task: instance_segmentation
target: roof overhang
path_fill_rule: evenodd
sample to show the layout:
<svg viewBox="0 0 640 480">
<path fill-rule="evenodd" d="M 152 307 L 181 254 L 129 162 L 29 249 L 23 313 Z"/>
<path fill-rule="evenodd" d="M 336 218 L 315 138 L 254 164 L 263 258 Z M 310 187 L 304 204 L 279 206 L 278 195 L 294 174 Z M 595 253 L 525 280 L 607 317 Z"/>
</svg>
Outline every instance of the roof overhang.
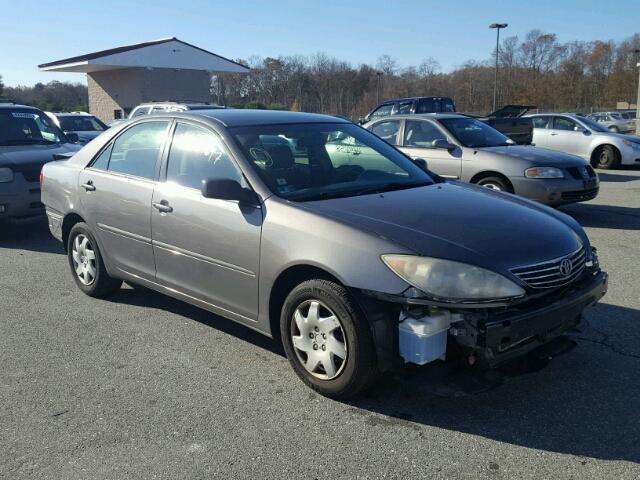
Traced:
<svg viewBox="0 0 640 480">
<path fill-rule="evenodd" d="M 249 68 L 241 64 L 182 41 L 174 37 L 119 47 L 38 65 L 41 71 L 70 72 L 88 73 L 98 71 L 131 68 L 164 68 L 186 70 L 197 70 L 218 73 L 247 73 Z"/>
</svg>

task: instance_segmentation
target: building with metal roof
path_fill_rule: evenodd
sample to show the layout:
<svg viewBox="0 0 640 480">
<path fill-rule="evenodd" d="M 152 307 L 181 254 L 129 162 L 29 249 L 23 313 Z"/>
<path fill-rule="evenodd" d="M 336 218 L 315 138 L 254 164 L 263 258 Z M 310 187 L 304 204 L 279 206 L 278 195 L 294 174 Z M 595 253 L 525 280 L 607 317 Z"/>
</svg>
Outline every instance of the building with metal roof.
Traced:
<svg viewBox="0 0 640 480">
<path fill-rule="evenodd" d="M 118 47 L 59 60 L 42 64 L 38 66 L 41 71 L 54 72 L 79 72 L 87 74 L 90 112 L 106 122 L 125 117 L 137 104 L 152 101 L 176 101 L 209 102 L 211 98 L 210 92 L 211 74 L 247 73 L 249 68 L 241 64 L 173 37 Z"/>
</svg>

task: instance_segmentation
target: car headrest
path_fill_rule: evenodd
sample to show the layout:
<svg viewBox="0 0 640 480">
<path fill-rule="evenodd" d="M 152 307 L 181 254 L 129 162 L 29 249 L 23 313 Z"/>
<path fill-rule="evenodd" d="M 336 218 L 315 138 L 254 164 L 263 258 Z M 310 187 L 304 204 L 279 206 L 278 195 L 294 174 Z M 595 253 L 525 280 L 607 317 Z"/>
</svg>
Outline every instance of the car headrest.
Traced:
<svg viewBox="0 0 640 480">
<path fill-rule="evenodd" d="M 271 163 L 270 168 L 277 169 L 286 169 L 291 168 L 294 164 L 295 160 L 293 154 L 291 150 L 288 146 L 284 145 L 273 145 L 265 148 L 272 160 L 272 165 Z"/>
</svg>

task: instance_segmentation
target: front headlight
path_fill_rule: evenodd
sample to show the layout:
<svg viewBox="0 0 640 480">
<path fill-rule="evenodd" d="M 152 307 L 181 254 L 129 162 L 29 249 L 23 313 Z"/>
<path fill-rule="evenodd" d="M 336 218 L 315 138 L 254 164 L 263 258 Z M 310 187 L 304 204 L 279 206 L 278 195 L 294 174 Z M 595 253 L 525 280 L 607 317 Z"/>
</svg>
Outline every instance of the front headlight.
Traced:
<svg viewBox="0 0 640 480">
<path fill-rule="evenodd" d="M 640 149 L 640 143 L 633 142 L 628 140 L 623 140 L 623 144 L 628 147 L 630 147 L 636 149 Z"/>
<path fill-rule="evenodd" d="M 534 167 L 527 169 L 524 173 L 526 178 L 564 178 L 564 174 L 561 169 L 553 167 Z"/>
<path fill-rule="evenodd" d="M 463 263 L 435 258 L 410 255 L 386 254 L 381 257 L 384 263 L 395 273 L 409 284 L 435 298 L 453 301 L 486 300 L 511 298 L 523 296 L 525 293 L 523 289 L 510 280 L 497 273 L 475 266 Z"/>
<path fill-rule="evenodd" d="M 11 168 L 3 167 L 4 168 L 0 168 L 0 183 L 4 183 L 11 182 L 14 180 L 14 174 L 12 169 Z"/>
</svg>

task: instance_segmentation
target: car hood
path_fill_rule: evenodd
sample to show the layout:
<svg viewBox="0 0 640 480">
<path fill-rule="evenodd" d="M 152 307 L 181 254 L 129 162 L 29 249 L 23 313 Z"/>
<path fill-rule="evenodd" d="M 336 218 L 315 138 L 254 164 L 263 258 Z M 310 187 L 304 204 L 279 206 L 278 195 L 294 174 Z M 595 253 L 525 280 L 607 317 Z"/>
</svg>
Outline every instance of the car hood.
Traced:
<svg viewBox="0 0 640 480">
<path fill-rule="evenodd" d="M 458 182 L 446 182 L 430 186 L 369 195 L 302 203 L 303 207 L 353 226 L 366 230 L 424 256 L 438 257 L 473 264 L 509 275 L 508 270 L 513 267 L 541 262 L 572 253 L 582 244 L 588 247 L 589 243 L 584 231 L 571 217 L 539 204 L 512 195 Z M 391 244 L 389 253 L 394 253 Z"/>
<path fill-rule="evenodd" d="M 594 132 L 594 134 L 605 136 L 618 138 L 622 140 L 627 140 L 633 143 L 640 144 L 640 137 L 633 135 L 623 134 L 611 132 Z"/>
<path fill-rule="evenodd" d="M 532 146 L 534 145 L 514 145 L 510 146 L 487 147 L 476 149 L 480 152 L 489 154 L 520 159 L 536 166 L 555 166 L 559 167 L 584 166 L 587 162 L 580 157 L 573 155 L 548 149 Z"/>
<path fill-rule="evenodd" d="M 15 170 L 20 170 L 21 167 L 25 167 L 37 165 L 42 165 L 53 160 L 53 155 L 61 153 L 71 153 L 79 150 L 81 146 L 73 144 L 54 144 L 52 145 L 27 145 L 5 146 L 0 146 L 0 167 L 9 167 Z"/>
</svg>

